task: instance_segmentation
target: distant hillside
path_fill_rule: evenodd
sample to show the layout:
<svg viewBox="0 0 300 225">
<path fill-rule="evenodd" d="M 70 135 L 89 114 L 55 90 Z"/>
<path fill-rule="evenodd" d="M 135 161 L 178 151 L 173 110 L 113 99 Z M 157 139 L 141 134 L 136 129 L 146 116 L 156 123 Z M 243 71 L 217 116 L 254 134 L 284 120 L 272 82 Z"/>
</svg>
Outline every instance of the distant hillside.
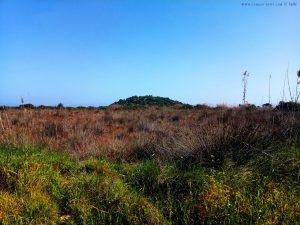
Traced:
<svg viewBox="0 0 300 225">
<path fill-rule="evenodd" d="M 140 106 L 173 106 L 177 104 L 184 104 L 178 101 L 172 100 L 170 98 L 162 97 L 155 97 L 151 95 L 147 95 L 145 96 L 133 96 L 126 99 L 121 99 L 118 101 L 112 104 L 113 105 L 129 106 L 133 105 Z"/>
</svg>

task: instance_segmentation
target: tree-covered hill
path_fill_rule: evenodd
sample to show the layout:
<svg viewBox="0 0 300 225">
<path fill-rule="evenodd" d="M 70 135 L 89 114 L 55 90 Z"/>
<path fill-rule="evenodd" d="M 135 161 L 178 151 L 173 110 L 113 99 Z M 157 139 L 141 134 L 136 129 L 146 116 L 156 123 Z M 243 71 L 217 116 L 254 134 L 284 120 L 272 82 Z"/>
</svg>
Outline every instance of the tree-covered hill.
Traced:
<svg viewBox="0 0 300 225">
<path fill-rule="evenodd" d="M 172 106 L 178 104 L 184 104 L 180 102 L 173 100 L 169 98 L 163 97 L 158 97 L 150 95 L 145 95 L 147 96 L 133 96 L 126 99 L 121 99 L 118 101 L 113 103 L 112 105 L 117 105 L 128 106 L 132 105 L 147 106 Z"/>
</svg>

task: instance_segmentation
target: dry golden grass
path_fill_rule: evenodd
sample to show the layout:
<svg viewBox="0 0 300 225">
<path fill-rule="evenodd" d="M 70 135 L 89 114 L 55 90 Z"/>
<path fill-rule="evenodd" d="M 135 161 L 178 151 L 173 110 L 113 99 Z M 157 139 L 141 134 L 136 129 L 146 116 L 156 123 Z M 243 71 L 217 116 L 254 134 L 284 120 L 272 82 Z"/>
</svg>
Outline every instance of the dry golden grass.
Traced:
<svg viewBox="0 0 300 225">
<path fill-rule="evenodd" d="M 31 109 L 25 111 L 21 109 L 11 109 L 0 111 L 1 124 L 0 131 L 0 144 L 18 145 L 43 145 L 50 149 L 69 152 L 79 157 L 97 156 L 128 161 L 133 161 L 154 156 L 169 160 L 175 160 L 181 158 L 194 161 L 200 161 L 204 158 L 214 164 L 222 164 L 225 154 L 232 154 L 233 160 L 247 160 L 242 158 L 245 153 L 248 157 L 258 151 L 267 155 L 270 148 L 277 144 L 285 144 L 297 135 L 295 123 L 297 119 L 295 114 L 286 112 L 275 112 L 270 110 L 239 108 L 229 108 L 222 105 L 216 108 L 192 109 L 180 109 L 180 107 L 166 108 L 148 108 L 132 110 L 123 110 L 118 108 L 98 109 Z M 239 153 L 231 152 L 231 149 L 239 149 Z"/>
</svg>

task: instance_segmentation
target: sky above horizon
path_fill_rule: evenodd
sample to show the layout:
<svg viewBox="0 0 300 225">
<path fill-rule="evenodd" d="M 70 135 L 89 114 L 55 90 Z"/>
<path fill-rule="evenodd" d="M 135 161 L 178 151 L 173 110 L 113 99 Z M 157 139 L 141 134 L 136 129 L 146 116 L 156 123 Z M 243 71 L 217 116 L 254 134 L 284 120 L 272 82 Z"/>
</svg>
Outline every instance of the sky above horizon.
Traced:
<svg viewBox="0 0 300 225">
<path fill-rule="evenodd" d="M 271 74 L 271 102 L 275 104 L 282 99 L 283 85 L 288 66 L 291 89 L 294 95 L 296 80 L 296 73 L 300 68 L 300 1 L 267 1 L 277 3 L 285 3 L 294 2 L 297 6 L 241 6 L 244 1 L 232 0 L 213 1 L 209 0 L 103 0 L 99 1 L 93 0 L 53 0 L 49 1 L 29 0 L 0 0 L 0 105 L 19 105 L 22 96 L 26 103 L 37 105 L 56 105 L 60 102 L 67 106 L 91 106 L 107 105 L 118 100 L 135 95 L 150 95 L 166 97 L 192 104 L 221 104 L 236 105 L 242 102 L 242 75 L 245 70 L 249 71 L 247 94 L 247 102 L 260 105 L 268 101 L 268 90 L 269 74 Z M 289 98 L 287 88 L 284 95 Z M 266 1 L 257 0 L 258 4 Z"/>
</svg>

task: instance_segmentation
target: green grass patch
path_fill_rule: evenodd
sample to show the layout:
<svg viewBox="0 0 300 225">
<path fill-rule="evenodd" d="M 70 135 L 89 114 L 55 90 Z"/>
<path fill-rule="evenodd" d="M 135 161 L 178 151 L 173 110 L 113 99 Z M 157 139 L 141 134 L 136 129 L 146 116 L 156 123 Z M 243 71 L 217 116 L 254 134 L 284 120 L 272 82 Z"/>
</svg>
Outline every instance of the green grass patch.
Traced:
<svg viewBox="0 0 300 225">
<path fill-rule="evenodd" d="M 299 171 L 299 148 L 284 149 L 273 154 L 272 159 L 265 157 L 258 158 L 246 165 L 238 167 L 225 166 L 219 169 L 206 168 L 199 166 L 183 167 L 177 162 L 165 162 L 153 159 L 132 163 L 113 163 L 103 159 L 75 160 L 68 155 L 39 148 L 8 148 L 2 147 L 0 151 L 0 224 L 296 224 L 300 220 Z"/>
</svg>

